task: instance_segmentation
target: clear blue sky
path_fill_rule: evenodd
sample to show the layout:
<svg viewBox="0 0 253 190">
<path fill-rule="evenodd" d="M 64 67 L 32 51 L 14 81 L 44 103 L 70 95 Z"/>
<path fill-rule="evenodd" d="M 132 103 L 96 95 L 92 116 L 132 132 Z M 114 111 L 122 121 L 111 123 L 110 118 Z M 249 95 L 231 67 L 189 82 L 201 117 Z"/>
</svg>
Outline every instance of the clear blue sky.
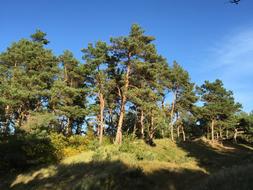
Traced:
<svg viewBox="0 0 253 190">
<path fill-rule="evenodd" d="M 85 0 L 0 0 L 0 51 L 4 51 L 11 43 L 18 40 L 23 37 L 28 37 L 38 28 L 46 32 L 51 43 L 48 47 L 52 49 L 58 55 L 66 49 L 73 51 L 77 58 L 81 59 L 81 49 L 87 46 L 87 43 L 99 40 L 108 41 L 110 37 L 115 36 L 124 35 L 128 33 L 131 24 L 136 23 L 140 24 L 147 33 L 156 37 L 156 43 L 159 53 L 165 56 L 171 64 L 172 60 L 177 60 L 184 68 L 188 70 L 193 81 L 197 84 L 202 84 L 204 80 L 212 80 L 219 78 L 223 80 L 226 88 L 233 90 L 237 101 L 242 103 L 245 111 L 249 111 L 253 110 L 253 0 L 242 0 L 239 5 L 228 4 L 228 0 Z"/>
</svg>

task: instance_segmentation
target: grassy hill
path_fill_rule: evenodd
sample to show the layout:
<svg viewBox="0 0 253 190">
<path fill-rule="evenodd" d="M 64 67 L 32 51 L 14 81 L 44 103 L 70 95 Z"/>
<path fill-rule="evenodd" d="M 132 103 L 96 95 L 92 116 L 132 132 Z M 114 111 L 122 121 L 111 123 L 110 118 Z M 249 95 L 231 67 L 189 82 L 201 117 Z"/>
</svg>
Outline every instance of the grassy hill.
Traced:
<svg viewBox="0 0 253 190">
<path fill-rule="evenodd" d="M 149 146 L 139 139 L 133 143 L 124 143 L 121 147 L 113 145 L 106 145 L 93 151 L 88 151 L 62 160 L 59 164 L 53 165 L 42 166 L 25 173 L 8 175 L 0 179 L 0 189 L 4 189 L 27 190 L 31 189 L 41 190 L 50 189 L 54 190 L 71 189 L 75 190 L 98 189 L 155 189 L 159 190 L 168 189 L 174 190 L 183 189 L 248 189 L 253 186 L 253 164 L 253 151 L 250 146 L 242 145 L 236 145 L 229 143 L 222 145 L 217 144 L 212 146 L 204 139 L 200 139 L 192 142 L 180 143 L 174 143 L 167 139 L 155 140 L 156 146 Z"/>
</svg>

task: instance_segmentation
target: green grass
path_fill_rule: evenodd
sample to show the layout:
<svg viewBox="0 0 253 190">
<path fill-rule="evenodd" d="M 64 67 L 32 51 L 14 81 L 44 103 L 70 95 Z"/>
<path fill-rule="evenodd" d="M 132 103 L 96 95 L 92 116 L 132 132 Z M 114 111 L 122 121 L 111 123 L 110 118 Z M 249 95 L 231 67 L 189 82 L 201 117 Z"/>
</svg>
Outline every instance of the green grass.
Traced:
<svg viewBox="0 0 253 190">
<path fill-rule="evenodd" d="M 248 184 L 244 186 L 248 188 L 252 184 L 253 169 L 247 170 L 245 165 L 249 165 L 252 168 L 253 160 L 252 147 L 243 145 L 235 145 L 228 143 L 223 146 L 218 145 L 212 146 L 208 143 L 202 140 L 192 142 L 178 143 L 174 143 L 167 139 L 155 140 L 156 146 L 152 147 L 139 140 L 130 143 L 126 142 L 121 147 L 113 145 L 106 145 L 93 151 L 88 151 L 62 160 L 59 164 L 43 166 L 25 173 L 17 174 L 10 174 L 5 176 L 0 179 L 0 189 L 29 190 L 44 190 L 48 189 L 56 190 L 71 189 L 75 190 L 104 189 L 147 189 L 158 190 L 169 189 L 173 190 L 188 189 L 224 189 L 234 186 L 228 184 L 233 184 L 238 188 L 241 183 Z M 225 185 L 227 181 L 227 185 L 222 186 L 221 183 Z M 246 173 L 247 177 L 243 175 Z"/>
</svg>

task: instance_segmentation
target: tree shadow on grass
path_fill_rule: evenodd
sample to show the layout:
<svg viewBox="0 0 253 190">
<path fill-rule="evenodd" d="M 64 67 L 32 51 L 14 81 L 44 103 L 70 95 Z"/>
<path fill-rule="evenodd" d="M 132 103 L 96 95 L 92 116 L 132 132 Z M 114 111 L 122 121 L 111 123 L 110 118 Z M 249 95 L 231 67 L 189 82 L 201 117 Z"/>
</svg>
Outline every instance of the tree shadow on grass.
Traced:
<svg viewBox="0 0 253 190">
<path fill-rule="evenodd" d="M 225 146 L 220 146 L 220 148 L 215 148 L 206 142 L 202 140 L 196 140 L 198 141 L 182 142 L 177 143 L 178 146 L 188 152 L 188 156 L 195 158 L 198 163 L 198 165 L 202 168 L 206 169 L 207 171 L 211 173 L 219 171 L 220 169 L 227 168 L 237 165 L 246 164 L 252 163 L 253 161 L 252 156 L 253 158 L 253 151 L 242 146 L 234 144 L 230 142 L 224 142 L 223 145 Z"/>
<path fill-rule="evenodd" d="M 150 173 L 146 173 L 140 168 L 127 165 L 120 161 L 104 161 L 100 162 L 79 163 L 68 165 L 62 164 L 55 168 L 51 174 L 45 174 L 45 171 L 31 173 L 27 173 L 28 179 L 24 180 L 20 180 L 20 175 L 8 185 L 10 189 L 19 190 L 66 190 L 64 189 L 73 190 L 133 190 L 137 189 L 154 190 L 174 190 L 189 189 L 197 181 L 207 175 L 202 172 L 187 169 L 179 170 L 174 170 L 162 169 L 154 171 Z"/>
</svg>

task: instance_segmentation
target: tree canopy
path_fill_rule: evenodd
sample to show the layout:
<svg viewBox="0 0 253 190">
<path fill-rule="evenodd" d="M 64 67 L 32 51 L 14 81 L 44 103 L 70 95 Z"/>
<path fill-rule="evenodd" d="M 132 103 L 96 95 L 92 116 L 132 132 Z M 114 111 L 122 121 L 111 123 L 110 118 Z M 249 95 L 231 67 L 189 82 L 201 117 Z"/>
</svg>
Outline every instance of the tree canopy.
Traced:
<svg viewBox="0 0 253 190">
<path fill-rule="evenodd" d="M 88 133 L 98 137 L 100 144 L 102 144 L 104 136 L 111 138 L 116 144 L 122 144 L 124 136 L 130 134 L 134 137 L 141 138 L 152 145 L 154 138 L 161 138 L 168 137 L 174 140 L 184 140 L 194 137 L 197 131 L 202 131 L 201 135 L 211 136 L 212 141 L 225 138 L 222 132 L 226 132 L 226 138 L 232 138 L 238 130 L 249 134 L 252 130 L 251 114 L 240 113 L 241 105 L 235 102 L 232 91 L 226 89 L 221 80 L 217 79 L 213 82 L 205 81 L 203 85 L 198 87 L 191 81 L 189 73 L 176 61 L 171 64 L 158 52 L 154 43 L 155 37 L 148 35 L 138 24 L 133 24 L 128 35 L 111 38 L 109 43 L 98 41 L 94 44 L 90 43 L 82 50 L 83 56 L 81 61 L 75 58 L 72 52 L 67 50 L 57 57 L 52 51 L 45 46 L 49 43 L 45 32 L 38 30 L 31 35 L 31 39 L 23 39 L 10 45 L 7 49 L 0 54 L 0 124 L 1 134 L 3 138 L 20 135 L 24 132 L 40 134 L 46 136 L 52 132 L 62 134 L 68 137 L 75 135 L 84 135 Z"/>
</svg>

